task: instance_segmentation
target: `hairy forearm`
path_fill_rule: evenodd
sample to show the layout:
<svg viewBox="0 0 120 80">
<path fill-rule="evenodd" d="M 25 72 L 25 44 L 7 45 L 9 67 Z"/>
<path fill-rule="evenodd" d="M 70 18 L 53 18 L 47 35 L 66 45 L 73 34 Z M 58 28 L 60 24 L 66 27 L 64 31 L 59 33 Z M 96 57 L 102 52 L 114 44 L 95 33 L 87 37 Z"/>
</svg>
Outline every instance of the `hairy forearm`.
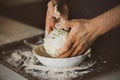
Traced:
<svg viewBox="0 0 120 80">
<path fill-rule="evenodd" d="M 106 12 L 90 20 L 90 22 L 93 27 L 94 28 L 95 28 L 99 36 L 100 35 L 101 35 L 116 27 L 119 25 L 120 25 L 120 5 L 117 6 Z"/>
</svg>

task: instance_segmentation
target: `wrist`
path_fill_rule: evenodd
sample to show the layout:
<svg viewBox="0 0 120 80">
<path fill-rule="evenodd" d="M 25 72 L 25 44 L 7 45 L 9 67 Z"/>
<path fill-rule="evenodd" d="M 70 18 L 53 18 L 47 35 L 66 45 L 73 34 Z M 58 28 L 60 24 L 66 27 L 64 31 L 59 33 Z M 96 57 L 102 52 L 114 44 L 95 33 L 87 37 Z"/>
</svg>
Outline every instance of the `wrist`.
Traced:
<svg viewBox="0 0 120 80">
<path fill-rule="evenodd" d="M 97 20 L 95 19 L 97 18 L 92 18 L 94 19 L 90 19 L 89 22 L 89 27 L 92 33 L 93 31 L 96 36 L 100 36 L 104 34 L 105 32 L 104 26 L 101 24 L 103 23 L 101 23 Z"/>
<path fill-rule="evenodd" d="M 86 29 L 86 32 L 93 35 L 93 36 L 97 38 L 99 36 L 102 34 L 102 30 L 99 29 L 99 25 L 96 24 L 98 23 L 96 23 L 91 19 L 89 20 L 87 20 L 84 25 L 85 25 Z"/>
</svg>

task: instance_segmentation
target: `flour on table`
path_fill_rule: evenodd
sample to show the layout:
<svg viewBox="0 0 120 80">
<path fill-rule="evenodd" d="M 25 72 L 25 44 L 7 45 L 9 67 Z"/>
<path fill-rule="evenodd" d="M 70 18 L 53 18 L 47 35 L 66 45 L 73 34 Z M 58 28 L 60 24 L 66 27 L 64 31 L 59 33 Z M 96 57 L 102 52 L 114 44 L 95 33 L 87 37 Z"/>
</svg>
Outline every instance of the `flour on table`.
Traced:
<svg viewBox="0 0 120 80">
<path fill-rule="evenodd" d="M 5 60 L 10 64 L 18 69 L 18 70 L 23 69 L 24 69 L 24 70 L 26 74 L 30 74 L 33 77 L 38 80 L 73 80 L 74 78 L 81 77 L 85 74 L 86 74 L 92 71 L 90 68 L 91 67 L 97 62 L 93 61 L 87 61 L 82 63 L 81 65 L 74 67 L 62 69 L 52 68 L 44 66 L 40 63 L 38 61 L 31 51 L 23 50 L 25 51 L 20 50 L 16 50 L 12 52 L 10 57 L 9 57 Z"/>
</svg>

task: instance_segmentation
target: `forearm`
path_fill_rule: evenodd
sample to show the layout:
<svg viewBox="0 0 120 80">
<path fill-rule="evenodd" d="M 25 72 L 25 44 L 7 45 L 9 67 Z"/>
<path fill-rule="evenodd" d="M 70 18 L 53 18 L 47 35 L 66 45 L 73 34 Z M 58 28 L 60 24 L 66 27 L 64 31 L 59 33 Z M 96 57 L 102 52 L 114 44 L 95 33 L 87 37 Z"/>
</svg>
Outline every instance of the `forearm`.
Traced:
<svg viewBox="0 0 120 80">
<path fill-rule="evenodd" d="M 97 17 L 94 18 L 90 20 L 90 24 L 93 25 L 90 27 L 94 26 L 92 27 L 95 28 L 99 36 L 100 35 L 101 35 L 116 27 L 119 25 L 120 25 L 120 5 L 117 6 L 106 12 L 102 14 Z"/>
</svg>

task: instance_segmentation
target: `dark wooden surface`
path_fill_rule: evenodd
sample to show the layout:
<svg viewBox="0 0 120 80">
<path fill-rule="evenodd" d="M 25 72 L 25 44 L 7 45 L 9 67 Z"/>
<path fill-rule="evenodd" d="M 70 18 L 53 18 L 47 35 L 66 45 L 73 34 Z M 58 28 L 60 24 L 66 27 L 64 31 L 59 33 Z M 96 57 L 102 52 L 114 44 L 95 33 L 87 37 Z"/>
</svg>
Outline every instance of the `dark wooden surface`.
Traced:
<svg viewBox="0 0 120 80">
<path fill-rule="evenodd" d="M 119 44 L 120 38 L 118 34 L 120 34 L 120 29 L 116 29 L 112 31 L 103 36 L 102 36 L 98 39 L 96 41 L 91 47 L 92 47 L 92 58 L 90 59 L 94 59 L 97 63 L 91 68 L 93 71 L 87 74 L 82 76 L 81 78 L 81 76 L 75 79 L 72 80 L 120 80 L 120 75 L 119 77 L 120 71 L 120 42 Z M 28 75 L 23 71 L 19 71 L 19 69 L 17 68 L 12 67 L 12 65 L 9 65 L 11 64 L 5 62 L 5 58 L 6 56 L 8 57 L 10 56 L 9 51 L 10 51 L 18 49 L 29 49 L 29 47 L 28 47 L 24 44 L 22 40 L 15 42 L 0 46 L 0 53 L 5 52 L 7 53 L 5 54 L 0 54 L 0 62 L 6 66 L 20 74 L 29 79 L 33 80 L 35 79 L 31 79 L 34 77 L 29 78 L 31 77 Z M 40 39 L 40 35 L 38 36 L 37 36 L 26 39 L 27 41 L 34 44 Z M 43 38 L 43 34 L 42 36 L 41 40 Z"/>
</svg>

